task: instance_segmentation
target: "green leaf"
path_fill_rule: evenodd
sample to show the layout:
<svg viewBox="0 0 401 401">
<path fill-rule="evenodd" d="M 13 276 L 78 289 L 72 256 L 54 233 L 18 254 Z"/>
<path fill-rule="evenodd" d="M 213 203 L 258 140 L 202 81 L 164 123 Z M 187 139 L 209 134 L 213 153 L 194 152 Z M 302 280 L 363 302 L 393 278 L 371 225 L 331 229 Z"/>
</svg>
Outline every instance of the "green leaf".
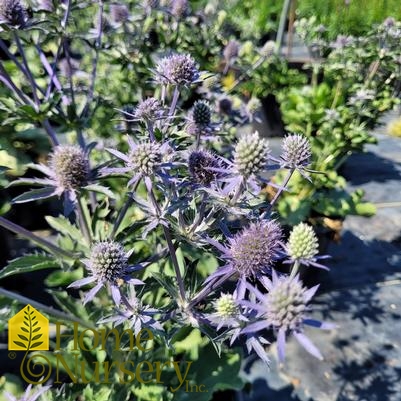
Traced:
<svg viewBox="0 0 401 401">
<path fill-rule="evenodd" d="M 53 187 L 46 187 L 44 188 L 38 189 L 34 189 L 24 193 L 23 194 L 18 196 L 12 200 L 12 203 L 24 203 L 37 200 L 47 199 L 51 197 L 55 196 L 55 188 Z"/>
<path fill-rule="evenodd" d="M 55 230 L 60 233 L 68 235 L 73 239 L 78 242 L 82 236 L 82 235 L 81 231 L 66 218 L 64 216 L 60 216 L 56 217 L 46 216 L 45 218 L 48 224 Z"/>
<path fill-rule="evenodd" d="M 227 350 L 219 357 L 212 345 L 208 344 L 206 347 L 202 348 L 202 356 L 191 365 L 188 377 L 190 379 L 189 388 L 191 388 L 191 384 L 203 389 L 203 392 L 199 391 L 187 392 L 182 388 L 174 394 L 173 401 L 207 401 L 212 398 L 213 392 L 226 389 L 241 390 L 244 384 L 239 375 L 241 364 L 241 354 L 232 350 Z"/>
<path fill-rule="evenodd" d="M 56 260 L 49 256 L 41 254 L 31 254 L 33 255 L 28 255 L 17 258 L 11 261 L 4 269 L 0 271 L 0 279 L 13 275 L 18 274 L 40 270 L 52 268 L 58 268 L 60 267 Z"/>
<path fill-rule="evenodd" d="M 85 186 L 84 189 L 91 191 L 97 192 L 105 195 L 112 199 L 115 199 L 115 195 L 114 194 L 109 188 L 96 184 L 92 184 Z"/>
<path fill-rule="evenodd" d="M 46 286 L 51 287 L 65 286 L 83 277 L 83 273 L 81 268 L 79 268 L 72 271 L 67 271 L 57 270 L 52 272 L 46 277 L 45 282 Z"/>
<path fill-rule="evenodd" d="M 206 338 L 202 337 L 201 331 L 197 329 L 193 329 L 184 339 L 178 341 L 172 342 L 176 353 L 178 354 L 182 352 L 189 352 L 191 359 L 198 359 L 199 355 L 199 348 L 208 341 Z"/>
</svg>

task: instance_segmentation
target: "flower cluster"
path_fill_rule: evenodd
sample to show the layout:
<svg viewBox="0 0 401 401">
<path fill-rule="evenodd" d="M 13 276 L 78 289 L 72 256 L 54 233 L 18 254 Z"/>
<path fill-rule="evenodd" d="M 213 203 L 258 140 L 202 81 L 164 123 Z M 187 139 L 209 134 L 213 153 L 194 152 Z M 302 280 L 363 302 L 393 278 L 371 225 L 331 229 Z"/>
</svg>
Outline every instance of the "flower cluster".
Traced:
<svg viewBox="0 0 401 401">
<path fill-rule="evenodd" d="M 62 266 L 62 277 L 50 276 L 57 286 L 67 285 L 67 294 L 79 305 L 73 313 L 84 315 L 82 303 L 89 313 L 81 318 L 84 325 L 122 326 L 140 338 L 142 329 L 150 329 L 158 352 L 167 345 L 173 347 L 180 341 L 187 358 L 189 354 L 186 343 L 195 338 L 201 349 L 209 341 L 218 349 L 234 351 L 234 344 L 242 344 L 249 354 L 256 353 L 264 362 L 269 363 L 269 347 L 277 340 L 280 358 L 284 359 L 286 338 L 291 334 L 312 354 L 321 359 L 321 354 L 305 335 L 305 326 L 330 327 L 310 318 L 309 304 L 318 287 L 308 289 L 301 283 L 300 266 L 327 268 L 320 263 L 318 238 L 312 226 L 302 222 L 289 231 L 282 221 L 275 201 L 289 189 L 293 175 L 304 182 L 312 179 L 314 171 L 311 139 L 300 133 L 290 133 L 283 138 L 281 155 L 275 155 L 263 133 L 236 129 L 253 121 L 261 114 L 262 104 L 257 93 L 234 94 L 236 86 L 246 74 L 241 54 L 251 54 L 252 63 L 261 64 L 274 55 L 276 47 L 271 41 L 252 53 L 247 44 L 230 38 L 231 33 L 221 40 L 226 46 L 216 46 L 217 75 L 200 70 L 204 67 L 184 44 L 173 52 L 172 43 L 180 43 L 185 24 L 205 15 L 191 12 L 189 1 L 142 1 L 139 18 L 125 3 L 98 4 L 99 14 L 88 35 L 94 35 L 95 52 L 91 73 L 79 71 L 75 61 L 80 59 L 80 68 L 87 66 L 87 54 L 71 54 L 76 42 L 64 43 L 53 66 L 48 60 L 48 54 L 35 47 L 48 81 L 43 89 L 35 78 L 36 70 L 28 71 L 22 45 L 15 39 L 18 49 L 17 64 L 26 80 L 15 95 L 23 103 L 18 118 L 34 115 L 38 130 L 48 135 L 51 147 L 48 158 L 41 157 L 28 166 L 39 175 L 15 179 L 11 185 L 28 185 L 32 188 L 13 199 L 16 204 L 61 196 L 65 207 L 58 216 L 47 216 L 46 221 L 59 234 L 55 241 L 38 237 L 1 217 L 0 224 L 28 237 L 47 251 L 45 255 L 35 255 L 36 266 Z M 127 89 L 127 82 L 140 86 L 140 91 L 118 91 L 118 96 L 105 96 L 104 88 L 93 81 L 100 78 L 106 87 L 109 79 L 96 68 L 105 50 L 121 70 L 120 86 Z M 158 46 L 163 53 L 141 58 L 142 47 L 162 39 L 147 25 L 155 21 L 166 24 L 175 35 L 168 45 Z M 20 1 L 0 1 L 1 20 L 14 28 L 25 24 L 25 12 Z M 231 93 L 226 86 L 232 74 L 225 75 L 230 67 L 237 74 Z M 65 11 L 63 25 L 75 9 L 67 2 L 60 12 Z M 132 30 L 139 20 L 147 26 L 134 34 Z M 1 78 L 13 89 L 14 82 L 4 73 Z M 60 291 L 59 304 L 63 305 L 66 293 Z M 127 79 L 126 70 L 139 81 Z M 141 36 L 141 44 L 136 49 L 137 37 Z M 106 348 L 107 362 L 113 359 Z M 57 18 L 58 13 L 51 13 L 48 18 Z M 106 28 L 113 40 L 104 35 Z M 114 52 L 114 40 L 120 47 Z M 87 91 L 87 102 L 81 102 Z"/>
</svg>

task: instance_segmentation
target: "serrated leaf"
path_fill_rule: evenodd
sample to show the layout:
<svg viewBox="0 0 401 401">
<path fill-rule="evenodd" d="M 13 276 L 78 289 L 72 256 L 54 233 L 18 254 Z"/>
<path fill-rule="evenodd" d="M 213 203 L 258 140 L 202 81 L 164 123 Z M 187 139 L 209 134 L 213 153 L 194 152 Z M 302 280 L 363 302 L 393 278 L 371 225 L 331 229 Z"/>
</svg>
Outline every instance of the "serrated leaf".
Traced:
<svg viewBox="0 0 401 401">
<path fill-rule="evenodd" d="M 22 273 L 29 272 L 51 268 L 56 268 L 60 267 L 57 261 L 50 256 L 45 255 L 41 254 L 31 254 L 33 255 L 28 255 L 17 258 L 11 261 L 4 269 L 0 271 L 0 279 L 13 275 Z"/>
<path fill-rule="evenodd" d="M 76 241 L 77 241 L 81 240 L 82 234 L 78 227 L 77 227 L 71 223 L 68 219 L 63 216 L 54 217 L 50 216 L 46 216 L 45 218 L 49 225 L 55 230 L 60 233 L 69 235 L 70 237 Z"/>
<path fill-rule="evenodd" d="M 48 187 L 44 188 L 31 190 L 23 194 L 18 196 L 12 200 L 12 203 L 24 203 L 37 200 L 46 199 L 52 197 L 56 195 L 54 187 Z"/>
</svg>

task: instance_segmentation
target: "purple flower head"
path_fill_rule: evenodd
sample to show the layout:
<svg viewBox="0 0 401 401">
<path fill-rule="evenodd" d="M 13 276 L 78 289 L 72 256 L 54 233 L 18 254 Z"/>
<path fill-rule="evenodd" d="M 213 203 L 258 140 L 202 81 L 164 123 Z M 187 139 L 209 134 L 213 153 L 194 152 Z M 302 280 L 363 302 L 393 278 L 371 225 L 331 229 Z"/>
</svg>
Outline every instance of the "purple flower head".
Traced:
<svg viewBox="0 0 401 401">
<path fill-rule="evenodd" d="M 241 308 L 236 299 L 234 295 L 229 293 L 223 294 L 213 302 L 214 313 L 208 316 L 210 321 L 217 326 L 217 330 L 219 330 L 223 327 L 227 327 L 232 329 L 236 329 L 241 326 L 241 322 L 246 320 L 241 313 Z M 233 341 L 236 339 L 232 339 L 232 343 Z M 239 334 L 239 330 L 237 334 Z"/>
<path fill-rule="evenodd" d="M 25 7 L 20 0 L 0 0 L 0 23 L 2 22 L 14 27 L 23 27 L 26 23 L 28 19 L 28 14 Z"/>
<path fill-rule="evenodd" d="M 256 175 L 265 170 L 269 160 L 270 155 L 270 151 L 267 140 L 260 137 L 257 131 L 256 133 L 244 135 L 238 142 L 234 151 L 234 166 L 238 174 L 246 178 Z"/>
<path fill-rule="evenodd" d="M 311 155 L 312 155 L 310 142 L 307 138 L 302 135 L 297 134 L 293 134 L 284 138 L 282 143 L 281 166 L 286 168 L 297 169 L 302 169 L 306 167 L 310 164 Z"/>
<path fill-rule="evenodd" d="M 228 62 L 232 59 L 238 56 L 239 51 L 240 47 L 239 43 L 235 40 L 230 40 L 225 47 L 223 51 L 223 55 L 226 62 Z"/>
<path fill-rule="evenodd" d="M 87 154 L 79 146 L 71 145 L 62 145 L 56 147 L 50 156 L 49 166 L 54 173 L 54 177 L 58 184 L 58 187 L 63 190 L 76 190 L 88 184 L 89 170 L 89 162 Z"/>
<path fill-rule="evenodd" d="M 110 13 L 111 19 L 114 24 L 119 24 L 124 23 L 128 21 L 130 17 L 130 15 L 128 7 L 124 4 L 121 4 L 115 3 L 110 5 Z"/>
<path fill-rule="evenodd" d="M 70 214 L 74 209 L 76 205 L 77 193 L 82 190 L 92 190 L 98 192 L 102 192 L 112 198 L 113 194 L 108 189 L 97 184 L 94 187 L 90 182 L 97 174 L 96 170 L 90 171 L 87 151 L 82 150 L 80 147 L 73 145 L 58 145 L 50 155 L 49 162 L 49 166 L 38 164 L 31 164 L 30 168 L 35 169 L 48 177 L 44 178 L 20 178 L 9 185 L 23 185 L 42 186 L 42 188 L 29 191 L 13 199 L 13 203 L 22 203 L 64 195 L 64 209 L 65 215 Z"/>
<path fill-rule="evenodd" d="M 217 170 L 222 168 L 220 160 L 212 153 L 208 151 L 204 150 L 195 150 L 190 153 L 188 160 L 188 169 L 193 181 L 197 184 L 205 186 L 210 186 L 210 184 L 219 178 L 222 174 Z"/>
<path fill-rule="evenodd" d="M 205 101 L 200 100 L 195 102 L 191 113 L 191 119 L 194 124 L 198 126 L 208 126 L 211 122 L 211 109 L 209 103 Z"/>
<path fill-rule="evenodd" d="M 128 166 L 134 171 L 138 171 L 144 175 L 151 176 L 161 163 L 163 159 L 163 155 L 160 144 L 156 142 L 142 142 L 130 151 L 129 156 Z"/>
<path fill-rule="evenodd" d="M 319 246 L 318 239 L 312 227 L 304 223 L 300 223 L 293 228 L 290 234 L 286 247 L 286 251 L 289 257 L 289 263 L 297 262 L 306 265 L 311 265 L 325 269 L 327 269 L 326 267 L 318 263 L 317 260 L 323 258 L 327 258 L 327 256 L 317 256 L 319 251 Z"/>
<path fill-rule="evenodd" d="M 258 131 L 251 134 L 247 134 L 241 137 L 234 149 L 234 158 L 233 162 L 227 161 L 231 168 L 231 176 L 226 179 L 227 184 L 222 191 L 226 194 L 233 194 L 232 199 L 230 203 L 235 204 L 241 196 L 247 195 L 245 189 L 250 189 L 253 194 L 259 193 L 260 189 L 259 181 L 266 181 L 261 176 L 262 172 L 268 169 L 268 164 L 270 157 L 270 149 L 267 140 L 259 136 Z"/>
<path fill-rule="evenodd" d="M 282 231 L 280 225 L 274 220 L 267 221 L 263 220 L 255 223 L 251 223 L 249 227 L 245 228 L 231 239 L 229 239 L 230 243 L 230 256 L 233 267 L 240 276 L 245 277 L 258 277 L 264 273 L 270 273 L 272 265 L 282 254 L 282 245 L 281 247 Z"/>
<path fill-rule="evenodd" d="M 253 334 L 272 327 L 277 334 L 277 343 L 279 358 L 280 362 L 285 359 L 285 341 L 287 333 L 293 333 L 300 344 L 310 353 L 319 359 L 323 359 L 321 353 L 307 337 L 303 334 L 303 328 L 305 324 L 324 329 L 332 329 L 333 325 L 307 318 L 307 314 L 309 310 L 308 304 L 310 300 L 317 291 L 318 286 L 308 289 L 303 286 L 298 276 L 293 277 L 283 276 L 279 277 L 273 269 L 272 280 L 265 277 L 260 281 L 269 293 L 263 294 L 257 289 L 247 284 L 248 291 L 256 296 L 256 302 L 242 301 L 243 304 L 257 312 L 256 320 L 245 328 L 241 333 Z"/>
<path fill-rule="evenodd" d="M 145 121 L 150 121 L 155 120 L 161 117 L 162 113 L 162 107 L 159 101 L 155 97 L 151 97 L 145 100 L 144 100 L 138 104 L 134 111 L 133 115 L 135 119 Z"/>
<path fill-rule="evenodd" d="M 121 292 L 120 287 L 123 282 L 134 284 L 144 284 L 139 280 L 129 278 L 129 274 L 135 270 L 134 266 L 129 266 L 128 260 L 131 253 L 126 253 L 122 245 L 112 240 L 96 242 L 92 247 L 89 260 L 82 260 L 91 275 L 87 277 L 76 281 L 69 285 L 69 287 L 76 288 L 92 283 L 96 282 L 95 287 L 87 293 L 84 300 L 84 304 L 92 300 L 99 290 L 107 284 L 110 288 L 114 302 L 118 305 L 121 300 Z"/>
<path fill-rule="evenodd" d="M 200 77 L 200 74 L 195 61 L 189 54 L 175 54 L 161 59 L 156 68 L 155 72 L 157 81 L 165 85 L 186 86 L 198 82 Z"/>
<path fill-rule="evenodd" d="M 170 151 L 171 149 L 167 142 L 161 144 L 157 142 L 145 141 L 137 144 L 128 136 L 128 141 L 130 149 L 128 154 L 124 154 L 114 149 L 106 149 L 113 155 L 124 161 L 126 167 L 117 167 L 105 168 L 102 170 L 103 174 L 124 174 L 129 173 L 133 175 L 133 177 L 128 183 L 129 186 L 134 185 L 141 179 L 143 178 L 148 189 L 152 188 L 152 179 L 156 174 L 166 178 L 165 172 L 170 166 L 168 160 L 170 157 Z"/>
<path fill-rule="evenodd" d="M 224 247 L 217 242 L 212 240 L 209 241 L 222 252 L 222 258 L 226 259 L 227 263 L 210 276 L 206 281 L 207 282 L 214 280 L 218 277 L 227 277 L 235 276 L 239 277 L 237 288 L 236 295 L 240 300 L 244 298 L 246 281 L 250 278 L 259 278 L 266 274 L 271 274 L 272 268 L 275 262 L 283 256 L 282 233 L 281 227 L 276 221 L 270 220 L 261 220 L 251 224 L 233 237 L 228 239 L 229 243 L 228 247 Z"/>
<path fill-rule="evenodd" d="M 190 9 L 189 7 L 188 0 L 171 0 L 170 7 L 170 11 L 173 16 L 179 19 L 189 14 Z"/>
</svg>

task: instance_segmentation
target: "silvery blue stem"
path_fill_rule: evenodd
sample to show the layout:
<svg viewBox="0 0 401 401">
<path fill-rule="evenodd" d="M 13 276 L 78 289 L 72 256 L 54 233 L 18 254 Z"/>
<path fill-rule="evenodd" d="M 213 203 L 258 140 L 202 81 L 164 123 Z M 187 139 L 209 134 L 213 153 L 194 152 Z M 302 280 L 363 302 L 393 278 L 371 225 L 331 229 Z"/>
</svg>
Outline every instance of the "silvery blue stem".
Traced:
<svg viewBox="0 0 401 401">
<path fill-rule="evenodd" d="M 186 298 L 184 283 L 182 278 L 178 261 L 175 248 L 172 239 L 171 234 L 169 229 L 163 225 L 162 226 L 164 235 L 166 240 L 170 255 L 175 271 L 177 281 L 181 298 L 184 302 Z M 155 196 L 153 190 L 149 190 L 148 193 L 153 205 L 155 208 L 160 217 L 161 212 L 160 208 L 158 204 Z"/>
<path fill-rule="evenodd" d="M 295 170 L 294 168 L 293 168 L 289 170 L 283 184 L 282 185 L 280 189 L 279 189 L 270 203 L 269 208 L 269 210 L 271 210 L 277 201 L 281 194 L 287 186 Z"/>
<path fill-rule="evenodd" d="M 167 115 L 171 116 L 173 115 L 178 101 L 179 95 L 179 91 L 178 86 L 175 86 L 173 96 L 172 102 L 169 110 L 169 114 Z"/>
<path fill-rule="evenodd" d="M 298 272 L 299 270 L 300 264 L 298 260 L 296 260 L 293 265 L 291 269 L 290 276 L 290 278 L 294 278 Z"/>
<path fill-rule="evenodd" d="M 43 128 L 44 128 L 49 136 L 52 146 L 56 146 L 59 145 L 59 142 L 56 136 L 56 134 L 54 130 L 47 119 L 45 119 L 42 123 Z"/>
<path fill-rule="evenodd" d="M 26 59 L 24 50 L 20 40 L 18 36 L 14 30 L 14 35 L 13 35 L 17 45 L 18 50 L 21 56 L 26 73 L 31 86 L 33 96 L 36 107 L 35 107 L 37 111 L 38 111 L 40 104 L 39 97 L 38 99 L 36 88 L 36 84 Z"/>
<path fill-rule="evenodd" d="M 14 62 L 14 63 L 23 74 L 27 77 L 28 77 L 28 73 L 25 68 L 18 60 L 9 50 L 7 46 L 4 44 L 3 40 L 0 39 L 0 47 L 6 54 L 8 58 Z M 43 94 L 45 94 L 44 93 L 38 85 L 34 82 L 36 88 Z"/>
<path fill-rule="evenodd" d="M 25 95 L 14 83 L 9 75 L 6 71 L 1 63 L 0 64 L 0 79 L 11 91 L 12 92 L 19 97 L 21 102 L 24 104 L 34 106 L 34 103 L 28 98 Z"/>
<path fill-rule="evenodd" d="M 0 225 L 10 231 L 22 237 L 27 239 L 40 246 L 47 249 L 53 253 L 63 257 L 66 257 L 70 259 L 74 259 L 74 255 L 60 248 L 56 245 L 36 235 L 22 227 L 16 224 L 1 216 L 0 217 Z"/>
<path fill-rule="evenodd" d="M 147 120 L 146 125 L 147 125 L 147 129 L 149 133 L 150 140 L 153 142 L 156 140 L 155 138 L 153 124 L 151 121 Z"/>
<path fill-rule="evenodd" d="M 88 222 L 87 221 L 83 208 L 82 199 L 81 194 L 78 194 L 76 211 L 80 226 L 81 229 L 88 244 L 89 246 L 91 243 L 91 236 Z"/>
</svg>

